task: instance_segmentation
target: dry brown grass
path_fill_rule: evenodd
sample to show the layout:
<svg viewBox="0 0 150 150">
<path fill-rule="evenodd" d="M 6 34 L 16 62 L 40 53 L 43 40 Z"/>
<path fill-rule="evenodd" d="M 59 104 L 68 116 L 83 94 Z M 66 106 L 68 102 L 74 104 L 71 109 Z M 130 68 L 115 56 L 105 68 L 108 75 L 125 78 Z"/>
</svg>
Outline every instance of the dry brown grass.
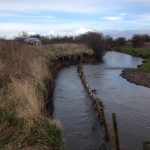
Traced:
<svg viewBox="0 0 150 150">
<path fill-rule="evenodd" d="M 61 144 L 61 138 L 60 131 L 56 122 L 54 122 L 45 117 L 44 113 L 44 100 L 43 93 L 46 89 L 44 81 L 53 79 L 50 69 L 51 64 L 55 61 L 60 57 L 70 55 L 80 55 L 80 51 L 82 50 L 90 54 L 92 50 L 88 50 L 84 45 L 68 44 L 60 44 L 41 46 L 38 47 L 16 42 L 8 41 L 2 40 L 4 41 L 0 41 L 0 149 L 40 149 L 40 147 L 47 149 L 59 149 Z M 57 138 L 57 142 L 52 139 L 53 137 Z M 46 142 L 48 138 L 49 142 Z"/>
</svg>

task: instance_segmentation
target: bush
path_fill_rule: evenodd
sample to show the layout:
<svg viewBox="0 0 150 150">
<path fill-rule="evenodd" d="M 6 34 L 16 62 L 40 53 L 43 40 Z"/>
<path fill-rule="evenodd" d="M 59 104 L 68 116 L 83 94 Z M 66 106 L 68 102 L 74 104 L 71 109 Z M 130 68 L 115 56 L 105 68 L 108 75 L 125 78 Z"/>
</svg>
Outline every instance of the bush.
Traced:
<svg viewBox="0 0 150 150">
<path fill-rule="evenodd" d="M 110 36 L 107 35 L 106 38 L 106 45 L 108 50 L 112 50 L 111 49 L 115 44 L 114 39 Z"/>
<path fill-rule="evenodd" d="M 144 34 L 143 37 L 145 42 L 150 42 L 150 36 L 148 34 Z"/>
<path fill-rule="evenodd" d="M 126 43 L 126 39 L 124 37 L 120 37 L 115 40 L 117 41 L 115 41 L 117 46 L 124 46 Z"/>
<path fill-rule="evenodd" d="M 79 39 L 81 40 L 79 41 L 84 43 L 89 47 L 93 49 L 95 57 L 97 60 L 101 61 L 103 57 L 104 49 L 106 48 L 106 44 L 105 39 L 101 33 L 95 32 L 90 32 L 80 35 Z"/>
<path fill-rule="evenodd" d="M 141 35 L 134 35 L 132 38 L 132 43 L 133 47 L 142 47 L 144 44 L 144 37 Z"/>
</svg>

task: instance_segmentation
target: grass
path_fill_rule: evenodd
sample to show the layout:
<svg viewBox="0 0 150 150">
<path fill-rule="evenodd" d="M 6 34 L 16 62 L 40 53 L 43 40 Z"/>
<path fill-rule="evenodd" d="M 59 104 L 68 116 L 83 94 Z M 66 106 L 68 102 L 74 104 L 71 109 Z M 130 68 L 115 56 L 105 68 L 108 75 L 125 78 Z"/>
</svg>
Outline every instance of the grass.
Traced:
<svg viewBox="0 0 150 150">
<path fill-rule="evenodd" d="M 139 65 L 137 69 L 136 70 L 136 71 L 140 71 L 148 73 L 150 73 L 150 59 L 149 59 L 145 61 L 144 61 L 142 65 Z"/>
<path fill-rule="evenodd" d="M 117 47 L 114 49 L 120 52 L 135 56 L 140 57 L 146 59 L 141 66 L 140 64 L 137 69 L 133 69 L 133 71 L 140 71 L 148 73 L 150 72 L 150 48 L 134 48 L 130 46 L 125 46 L 121 47 Z"/>
<path fill-rule="evenodd" d="M 119 46 L 121 47 L 116 47 L 115 50 L 128 54 L 133 55 L 139 57 L 146 58 L 150 58 L 150 48 L 134 48 L 130 46 Z"/>
<path fill-rule="evenodd" d="M 1 40 L 0 43 L 0 149 L 5 150 L 10 149 L 17 150 L 21 149 L 22 150 L 38 150 L 42 149 L 53 150 L 58 150 L 62 149 L 63 142 L 61 133 L 60 126 L 56 121 L 46 117 L 44 113 L 45 105 L 44 99 L 48 93 L 45 81 L 50 81 L 54 80 L 52 71 L 57 60 L 62 57 L 68 57 L 81 55 L 81 50 L 88 55 L 92 55 L 92 51 L 83 45 L 71 44 L 60 44 L 35 46 L 31 46 L 23 43 Z"/>
</svg>

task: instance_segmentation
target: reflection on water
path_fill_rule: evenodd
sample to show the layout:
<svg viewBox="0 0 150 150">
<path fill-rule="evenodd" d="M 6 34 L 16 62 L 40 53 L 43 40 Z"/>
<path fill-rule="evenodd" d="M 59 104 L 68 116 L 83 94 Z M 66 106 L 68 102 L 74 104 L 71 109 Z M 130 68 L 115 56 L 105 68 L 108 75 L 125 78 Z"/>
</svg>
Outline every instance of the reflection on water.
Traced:
<svg viewBox="0 0 150 150">
<path fill-rule="evenodd" d="M 131 150 L 142 150 L 142 142 L 146 140 L 150 140 L 150 89 L 142 86 L 138 86 L 132 83 L 130 83 L 121 77 L 120 74 L 123 68 L 135 67 L 143 61 L 139 58 L 133 57 L 128 55 L 115 52 L 108 52 L 105 56 L 103 64 L 95 65 L 84 65 L 84 68 L 87 79 L 91 87 L 97 89 L 97 96 L 103 99 L 106 111 L 107 119 L 111 122 L 111 113 L 115 111 L 117 115 L 118 125 L 120 136 L 121 143 L 124 149 Z"/>
</svg>

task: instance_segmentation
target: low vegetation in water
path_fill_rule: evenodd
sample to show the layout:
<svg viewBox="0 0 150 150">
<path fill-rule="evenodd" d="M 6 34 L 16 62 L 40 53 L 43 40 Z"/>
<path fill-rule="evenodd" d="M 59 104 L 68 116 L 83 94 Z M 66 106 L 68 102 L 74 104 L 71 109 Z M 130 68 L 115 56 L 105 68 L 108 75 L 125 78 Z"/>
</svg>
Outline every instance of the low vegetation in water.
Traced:
<svg viewBox="0 0 150 150">
<path fill-rule="evenodd" d="M 51 45 L 31 46 L 24 43 L 9 41 L 1 40 L 0 43 L 0 149 L 4 150 L 8 149 L 19 150 L 28 150 L 32 149 L 38 150 L 42 149 L 53 150 L 63 149 L 62 138 L 60 127 L 59 123 L 55 120 L 49 118 L 45 116 L 45 104 L 44 99 L 47 92 L 45 81 L 52 81 L 53 79 L 52 68 L 59 58 L 67 56 L 68 57 L 81 55 L 81 50 L 88 55 L 92 55 L 92 51 L 83 45 L 78 44 L 55 44 Z"/>
</svg>

